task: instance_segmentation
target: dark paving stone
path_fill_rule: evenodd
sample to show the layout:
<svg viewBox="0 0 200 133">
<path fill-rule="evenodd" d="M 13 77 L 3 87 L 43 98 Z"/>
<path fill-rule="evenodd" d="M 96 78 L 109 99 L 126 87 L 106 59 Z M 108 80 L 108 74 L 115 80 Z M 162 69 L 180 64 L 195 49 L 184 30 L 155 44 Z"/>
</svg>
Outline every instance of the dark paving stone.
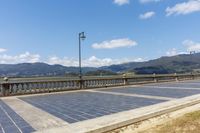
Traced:
<svg viewBox="0 0 200 133">
<path fill-rule="evenodd" d="M 165 84 L 161 84 L 158 86 L 171 87 L 178 87 L 191 88 L 200 88 L 200 83 L 193 83 L 189 82 L 191 83 L 175 83 Z"/>
<path fill-rule="evenodd" d="M 192 88 L 200 88 L 200 81 L 198 80 L 189 80 L 191 81 L 177 82 L 173 82 L 165 83 L 151 84 L 147 84 L 143 86 L 154 86 L 169 87 L 177 87 Z"/>
<path fill-rule="evenodd" d="M 20 130 L 24 133 L 28 133 L 36 131 L 30 126 L 30 125 L 17 114 L 6 104 L 1 100 L 0 101 L 0 124 L 5 132 L 6 133 L 21 133 Z M 16 125 L 14 124 L 8 116 L 9 115 L 16 124 Z M 4 132 L 1 129 L 0 132 L 1 133 L 1 131 Z"/>
<path fill-rule="evenodd" d="M 87 92 L 73 92 L 75 93 L 59 94 L 41 96 L 27 97 L 20 98 L 23 100 L 37 107 L 66 121 L 70 123 L 74 123 L 76 122 L 94 118 L 122 111 L 130 110 L 133 109 L 149 105 L 158 104 L 156 103 L 164 102 L 164 100 L 160 100 L 150 99 L 141 98 L 125 96 L 120 96 L 108 94 L 95 93 Z"/>
<path fill-rule="evenodd" d="M 24 133 L 32 133 L 33 131 L 33 129 L 28 126 L 26 127 L 21 127 L 21 131 Z"/>
<path fill-rule="evenodd" d="M 188 83 L 200 83 L 200 80 L 186 80 L 184 81 L 181 82 Z"/>
<path fill-rule="evenodd" d="M 118 89 L 112 89 L 100 90 L 102 91 L 117 92 L 122 93 L 133 94 L 148 95 L 155 96 L 159 96 L 173 98 L 181 98 L 197 94 L 200 94 L 200 90 L 188 89 L 174 89 L 170 88 L 170 89 L 166 87 L 167 88 L 156 88 L 149 86 L 148 88 L 146 87 L 141 87 L 143 86 L 139 87 L 125 88 L 120 89 L 116 88 Z M 159 86 L 161 86 L 160 84 Z"/>
<path fill-rule="evenodd" d="M 3 128 L 5 132 L 6 133 L 21 133 L 18 128 L 14 127 L 16 126 L 11 126 L 9 127 L 5 127 Z"/>
</svg>

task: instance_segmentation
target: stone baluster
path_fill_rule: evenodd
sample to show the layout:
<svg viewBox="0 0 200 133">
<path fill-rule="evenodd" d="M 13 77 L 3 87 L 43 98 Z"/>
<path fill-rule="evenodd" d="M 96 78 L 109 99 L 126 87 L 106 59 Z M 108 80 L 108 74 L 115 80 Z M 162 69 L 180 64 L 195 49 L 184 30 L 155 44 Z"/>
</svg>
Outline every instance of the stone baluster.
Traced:
<svg viewBox="0 0 200 133">
<path fill-rule="evenodd" d="M 9 92 L 10 87 L 9 89 L 10 86 L 8 82 L 9 79 L 6 77 L 4 79 L 4 83 L 2 85 L 2 96 L 9 96 L 10 95 Z"/>
</svg>

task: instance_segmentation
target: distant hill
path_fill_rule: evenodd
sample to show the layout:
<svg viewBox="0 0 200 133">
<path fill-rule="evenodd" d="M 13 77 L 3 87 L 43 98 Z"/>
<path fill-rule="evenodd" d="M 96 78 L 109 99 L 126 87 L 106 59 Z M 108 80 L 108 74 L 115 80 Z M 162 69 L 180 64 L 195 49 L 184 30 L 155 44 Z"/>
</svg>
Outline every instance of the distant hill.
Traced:
<svg viewBox="0 0 200 133">
<path fill-rule="evenodd" d="M 50 65 L 43 63 L 24 63 L 20 64 L 0 64 L 0 76 L 63 76 L 69 74 L 69 75 L 73 75 L 73 74 L 78 72 L 79 70 L 79 68 L 77 67 L 67 67 L 60 65 Z M 94 71 L 98 69 L 96 68 L 88 67 L 84 67 L 83 69 L 83 73 L 90 71 Z"/>
<path fill-rule="evenodd" d="M 198 70 L 200 70 L 200 53 L 195 53 L 197 54 L 185 54 L 174 56 L 167 57 L 163 57 L 156 59 L 148 61 L 142 62 L 133 62 L 117 65 L 113 65 L 99 68 L 101 69 L 116 72 L 134 72 L 140 74 L 147 74 L 158 73 L 162 74 L 173 73 L 179 73 L 190 72 Z"/>
<path fill-rule="evenodd" d="M 97 68 L 91 67 L 83 67 L 83 73 L 86 75 L 115 75 L 116 73 L 133 72 L 139 74 L 150 74 L 154 73 L 158 74 L 177 73 L 183 73 L 187 72 L 200 71 L 200 53 L 195 53 L 197 54 L 184 54 L 175 56 L 167 57 L 163 57 L 156 59 L 148 61 L 142 62 L 132 62 L 116 65 L 106 66 Z M 67 67 L 60 65 L 50 65 L 43 63 L 23 63 L 21 64 L 12 64 L 14 65 L 6 64 L 0 64 L 0 76 L 63 76 L 69 75 L 67 76 L 73 75 L 77 76 L 79 71 L 79 67 Z"/>
</svg>

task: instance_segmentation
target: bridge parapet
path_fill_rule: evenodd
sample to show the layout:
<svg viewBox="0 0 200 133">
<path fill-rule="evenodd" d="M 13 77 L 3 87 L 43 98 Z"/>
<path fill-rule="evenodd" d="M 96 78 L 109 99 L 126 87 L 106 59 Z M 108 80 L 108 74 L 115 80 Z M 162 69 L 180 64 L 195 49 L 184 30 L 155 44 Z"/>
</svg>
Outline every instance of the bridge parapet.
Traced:
<svg viewBox="0 0 200 133">
<path fill-rule="evenodd" d="M 191 80 L 195 79 L 200 77 L 200 74 L 170 74 L 158 75 L 154 74 L 152 75 L 146 75 L 126 76 L 122 76 L 100 77 L 82 77 L 84 78 L 80 80 L 77 78 L 71 79 L 63 77 L 55 78 L 11 78 L 0 81 L 0 96 L 9 96 L 27 94 L 46 93 L 62 91 L 74 90 L 85 89 L 98 88 L 107 87 L 120 86 L 147 83 L 163 82 L 170 81 Z"/>
</svg>

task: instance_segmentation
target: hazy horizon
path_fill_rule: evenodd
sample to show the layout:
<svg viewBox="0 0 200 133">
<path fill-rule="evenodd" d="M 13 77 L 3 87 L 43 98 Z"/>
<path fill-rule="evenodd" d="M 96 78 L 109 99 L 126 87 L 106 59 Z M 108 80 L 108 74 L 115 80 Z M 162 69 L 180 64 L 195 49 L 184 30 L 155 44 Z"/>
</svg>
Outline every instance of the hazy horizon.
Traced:
<svg viewBox="0 0 200 133">
<path fill-rule="evenodd" d="M 100 66 L 87 66 L 83 65 L 83 67 L 92 67 L 96 68 L 109 66 L 113 65 L 117 65 L 129 63 L 134 63 L 132 62 L 138 63 L 143 62 L 147 62 L 151 60 L 155 60 L 163 57 L 170 57 L 182 55 L 192 55 L 189 53 L 183 53 L 179 54 L 170 56 L 163 56 L 156 58 L 148 60 L 138 61 L 134 61 L 124 62 L 116 64 L 105 65 L 103 66 L 104 65 Z M 51 64 L 47 62 L 39 62 L 41 61 L 37 62 L 30 62 L 32 63 L 28 62 L 16 63 L 3 64 L 0 64 L 1 65 L 10 65 L 25 64 L 29 64 L 42 63 L 50 65 L 61 65 L 67 67 L 79 67 L 78 64 L 78 60 L 76 60 L 77 64 L 76 66 L 72 66 L 68 65 L 68 66 L 60 64 Z M 83 60 L 83 63 L 86 61 L 88 60 Z M 199 53 L 194 53 L 197 54 Z"/>
</svg>

